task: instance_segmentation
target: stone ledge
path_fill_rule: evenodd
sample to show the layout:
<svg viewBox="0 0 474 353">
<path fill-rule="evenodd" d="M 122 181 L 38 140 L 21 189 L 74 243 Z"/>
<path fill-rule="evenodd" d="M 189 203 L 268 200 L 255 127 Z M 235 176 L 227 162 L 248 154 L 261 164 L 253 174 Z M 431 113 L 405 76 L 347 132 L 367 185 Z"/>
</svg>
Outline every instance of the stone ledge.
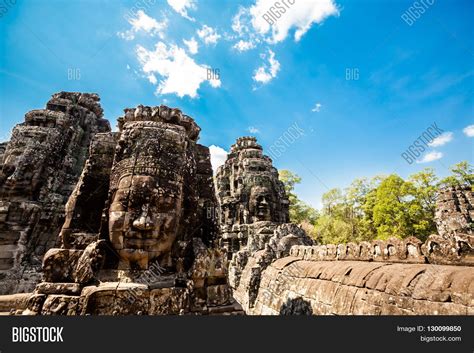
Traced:
<svg viewBox="0 0 474 353">
<path fill-rule="evenodd" d="M 422 264 L 406 264 L 353 261 L 310 261 L 304 260 L 294 261 L 291 257 L 286 266 L 281 266 L 286 258 L 278 260 L 281 264 L 277 266 L 272 264 L 262 272 L 255 303 L 252 307 L 241 300 L 247 297 L 241 294 L 248 291 L 244 277 L 234 296 L 246 310 L 247 314 L 258 315 L 301 314 L 326 315 L 333 314 L 342 315 L 474 315 L 474 272 L 471 267 Z"/>
</svg>

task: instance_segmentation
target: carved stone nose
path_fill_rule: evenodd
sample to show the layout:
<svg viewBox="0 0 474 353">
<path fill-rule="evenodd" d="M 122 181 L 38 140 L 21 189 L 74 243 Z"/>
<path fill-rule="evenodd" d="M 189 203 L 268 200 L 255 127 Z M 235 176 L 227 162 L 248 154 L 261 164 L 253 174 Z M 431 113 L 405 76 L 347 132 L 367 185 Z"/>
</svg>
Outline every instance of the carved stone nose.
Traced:
<svg viewBox="0 0 474 353">
<path fill-rule="evenodd" d="M 149 230 L 153 229 L 154 225 L 150 217 L 143 215 L 141 215 L 141 216 L 133 221 L 133 227 L 140 230 Z"/>
</svg>

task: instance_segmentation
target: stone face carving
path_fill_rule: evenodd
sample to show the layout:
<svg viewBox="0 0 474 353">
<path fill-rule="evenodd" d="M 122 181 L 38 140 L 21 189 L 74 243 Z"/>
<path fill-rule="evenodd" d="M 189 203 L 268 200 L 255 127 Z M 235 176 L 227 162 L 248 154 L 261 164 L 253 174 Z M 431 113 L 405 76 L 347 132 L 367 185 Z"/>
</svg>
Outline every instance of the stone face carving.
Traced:
<svg viewBox="0 0 474 353">
<path fill-rule="evenodd" d="M 224 165 L 219 167 L 216 177 L 216 188 L 219 204 L 221 240 L 221 244 L 226 248 L 230 255 L 246 245 L 248 234 L 247 225 L 257 222 L 271 222 L 277 224 L 289 222 L 288 202 L 282 182 L 278 178 L 278 172 L 272 165 L 271 159 L 263 154 L 262 148 L 253 137 L 240 137 L 232 147 Z"/>
<path fill-rule="evenodd" d="M 458 186 L 454 187 L 450 187 L 440 190 L 437 200 L 437 205 L 435 215 L 435 222 L 436 222 L 439 235 L 448 238 L 457 234 L 474 234 L 474 193 L 471 186 Z"/>
<path fill-rule="evenodd" d="M 129 268 L 136 266 L 141 269 L 147 269 L 149 261 L 156 259 L 163 265 L 172 266 L 172 248 L 175 244 L 182 215 L 184 192 L 183 187 L 185 167 L 187 166 L 187 143 L 184 128 L 178 125 L 165 126 L 162 122 L 126 122 L 120 139 L 112 174 L 111 194 L 109 214 L 109 231 L 110 241 L 119 254 L 121 261 L 120 268 Z"/>
<path fill-rule="evenodd" d="M 30 291 L 39 279 L 38 272 L 43 254 L 56 243 L 60 228 L 64 220 L 64 206 L 78 179 L 87 156 L 87 149 L 94 134 L 111 130 L 108 121 L 103 118 L 98 95 L 78 93 L 61 92 L 53 95 L 46 105 L 46 109 L 33 110 L 26 114 L 24 123 L 17 125 L 13 130 L 11 139 L 6 145 L 2 144 L 0 156 L 0 293 Z"/>
<path fill-rule="evenodd" d="M 289 255 L 290 249 L 293 245 L 312 245 L 313 241 L 309 238 L 303 230 L 294 224 L 289 223 L 289 203 L 285 193 L 283 184 L 278 178 L 278 171 L 272 165 L 271 159 L 263 154 L 263 150 L 254 137 L 241 137 L 232 147 L 225 164 L 218 169 L 216 179 L 216 185 L 220 214 L 221 245 L 227 250 L 229 259 L 232 259 L 229 266 L 229 283 L 234 290 L 234 295 L 246 311 L 253 306 L 255 302 L 262 273 L 270 263 L 276 259 Z M 240 283 L 243 273 L 246 268 L 250 268 L 245 283 Z M 235 290 L 242 287 L 241 291 Z"/>
<path fill-rule="evenodd" d="M 36 267 L 43 253 L 43 280 L 28 297 L 19 295 L 0 297 L 0 307 L 14 307 L 13 314 L 36 315 L 83 315 L 240 314 L 243 308 L 247 314 L 372 314 L 473 314 L 472 269 L 473 261 L 473 192 L 464 186 L 440 191 L 436 216 L 439 234 L 431 235 L 425 243 L 415 238 L 341 244 L 315 245 L 300 227 L 288 222 L 288 201 L 276 170 L 253 137 L 239 138 L 216 177 L 217 200 L 214 188 L 209 149 L 197 143 L 200 129 L 193 120 L 178 110 L 164 106 L 128 108 L 118 122 L 119 132 L 112 133 L 102 114 L 97 95 L 63 92 L 53 96 L 44 110 L 28 112 L 24 123 L 16 127 L 8 144 L 0 144 L 0 272 L 0 281 L 4 292 L 31 290 L 39 274 Z M 218 217 L 213 214 L 217 203 Z"/>
<path fill-rule="evenodd" d="M 216 204 L 213 186 L 209 149 L 196 143 L 200 129 L 193 120 L 177 109 L 139 106 L 134 109 L 125 109 L 125 115 L 118 120 L 120 132 L 96 134 L 89 149 L 89 158 L 66 207 L 66 219 L 61 232 L 62 247 L 49 250 L 43 261 L 44 281 L 36 287 L 35 294 L 47 295 L 43 302 L 33 302 L 41 309 L 33 308 L 28 313 L 72 315 L 81 314 L 105 314 L 109 315 L 206 313 L 214 311 L 239 312 L 239 307 L 234 305 L 227 282 L 227 261 L 223 252 L 216 247 L 216 217 L 209 217 L 209 209 Z"/>
</svg>

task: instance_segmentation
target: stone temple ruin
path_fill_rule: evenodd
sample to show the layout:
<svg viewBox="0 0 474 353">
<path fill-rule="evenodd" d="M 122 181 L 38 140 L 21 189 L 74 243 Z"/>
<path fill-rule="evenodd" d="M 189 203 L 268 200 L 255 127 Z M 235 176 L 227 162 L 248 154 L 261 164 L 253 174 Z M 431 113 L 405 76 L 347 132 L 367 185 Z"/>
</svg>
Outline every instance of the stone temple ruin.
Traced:
<svg viewBox="0 0 474 353">
<path fill-rule="evenodd" d="M 79 180 L 66 205 L 65 221 L 60 233 L 61 247 L 48 249 L 43 260 L 43 282 L 38 284 L 28 304 L 27 314 L 63 314 L 67 315 L 90 314 L 172 314 L 235 311 L 227 281 L 227 264 L 220 250 L 215 247 L 217 232 L 213 219 L 207 217 L 207 209 L 215 204 L 209 149 L 196 143 L 200 130 L 194 121 L 177 109 L 138 106 L 134 109 L 126 109 L 123 117 L 119 118 L 119 133 L 97 133 L 90 146 L 89 156 Z"/>
<path fill-rule="evenodd" d="M 230 257 L 248 242 L 249 235 L 255 231 L 255 225 L 265 225 L 273 230 L 266 234 L 272 234 L 275 226 L 289 221 L 289 203 L 284 190 L 283 184 L 278 178 L 278 171 L 272 165 L 271 159 L 263 154 L 262 147 L 258 145 L 255 137 L 241 137 L 232 147 L 225 164 L 218 168 L 216 178 L 216 189 L 219 201 L 221 246 L 227 250 Z"/>
<path fill-rule="evenodd" d="M 118 120 L 119 132 L 112 132 L 101 111 L 98 95 L 62 92 L 52 96 L 45 109 L 26 113 L 24 124 L 16 125 L 10 142 L 0 145 L 0 279 L 2 291 L 0 311 L 26 315 L 89 315 L 232 314 L 270 315 L 305 314 L 401 314 L 474 314 L 474 258 L 473 243 L 474 195 L 471 189 L 463 186 L 440 191 L 435 219 L 440 233 L 432 235 L 423 243 L 415 238 L 332 245 L 316 245 L 301 228 L 289 222 L 288 201 L 276 170 L 254 137 L 239 138 L 213 180 L 209 149 L 197 143 L 200 129 L 194 120 L 177 109 L 140 106 L 127 110 Z"/>
<path fill-rule="evenodd" d="M 57 243 L 59 231 L 64 221 L 64 207 L 81 174 L 89 146 L 95 134 L 110 131 L 109 122 L 102 118 L 103 112 L 96 94 L 67 93 L 63 92 L 54 95 L 48 102 L 45 109 L 34 110 L 25 114 L 25 122 L 16 126 L 13 130 L 11 140 L 0 148 L 0 294 L 31 291 L 40 279 L 41 260 L 46 251 Z"/>
</svg>

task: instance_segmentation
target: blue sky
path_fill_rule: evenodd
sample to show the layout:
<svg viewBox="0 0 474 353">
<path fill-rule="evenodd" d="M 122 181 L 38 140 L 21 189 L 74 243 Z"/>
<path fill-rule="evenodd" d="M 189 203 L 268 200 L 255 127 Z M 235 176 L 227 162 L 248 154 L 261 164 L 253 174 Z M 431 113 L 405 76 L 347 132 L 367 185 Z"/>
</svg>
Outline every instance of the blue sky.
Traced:
<svg viewBox="0 0 474 353">
<path fill-rule="evenodd" d="M 42 108 L 53 93 L 61 90 L 99 93 L 106 116 L 113 124 L 127 106 L 165 104 L 180 108 L 195 119 L 202 128 L 200 143 L 212 147 L 215 163 L 240 135 L 255 135 L 268 153 L 280 140 L 280 150 L 273 157 L 276 168 L 293 170 L 304 179 L 297 192 L 303 200 L 319 208 L 322 194 L 332 187 L 347 187 L 354 178 L 394 173 L 405 177 L 426 167 L 433 167 L 441 177 L 449 174 L 448 166 L 463 160 L 473 161 L 474 122 L 473 107 L 474 3 L 470 1 L 418 1 L 419 14 L 413 12 L 414 1 L 390 1 L 306 0 L 286 1 L 285 11 L 271 27 L 262 17 L 276 1 L 268 0 L 238 1 L 209 0 L 59 1 L 19 1 L 0 0 L 1 57 L 0 74 L 0 139 L 7 139 L 14 124 L 21 122 L 25 113 L 31 109 Z M 445 133 L 414 163 L 409 164 L 400 156 L 434 121 Z M 207 80 L 208 69 L 218 70 L 220 75 Z M 288 131 L 296 137 L 288 141 Z"/>
</svg>

